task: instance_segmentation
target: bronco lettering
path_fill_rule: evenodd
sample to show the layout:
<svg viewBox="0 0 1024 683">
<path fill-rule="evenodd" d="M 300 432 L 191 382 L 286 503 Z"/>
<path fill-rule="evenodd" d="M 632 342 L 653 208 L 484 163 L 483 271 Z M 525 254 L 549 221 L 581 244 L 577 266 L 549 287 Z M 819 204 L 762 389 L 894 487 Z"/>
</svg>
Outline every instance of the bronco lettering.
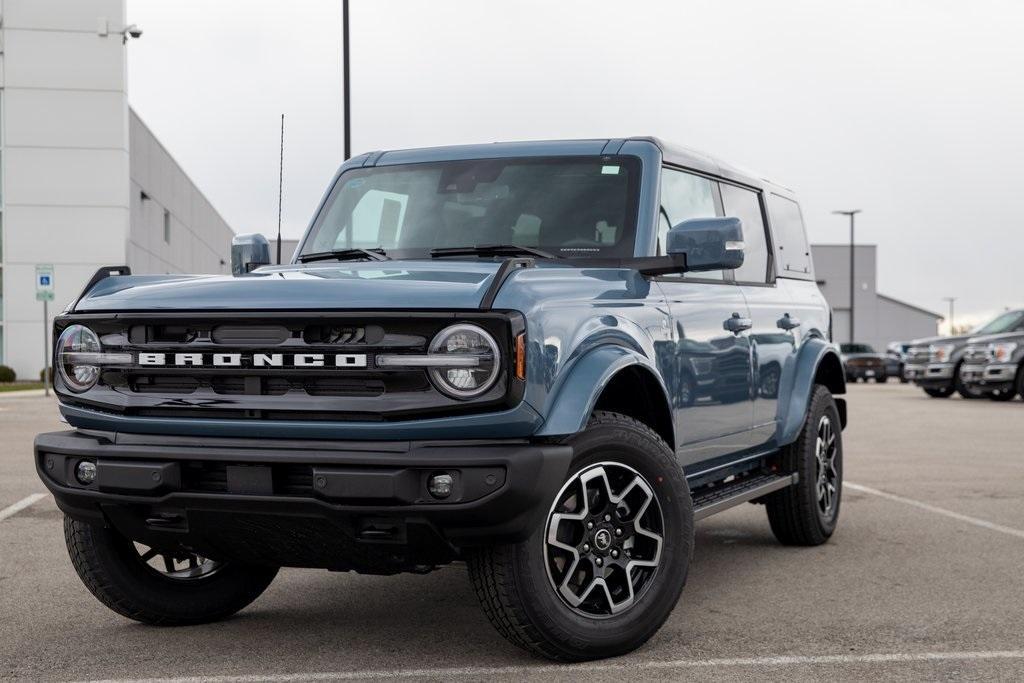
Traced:
<svg viewBox="0 0 1024 683">
<path fill-rule="evenodd" d="M 206 366 L 225 367 L 314 367 L 367 368 L 367 354 L 327 354 L 315 353 L 311 354 L 247 353 L 184 353 L 173 354 L 142 352 L 137 355 L 136 364 L 140 366 L 151 366 L 202 367 Z"/>
</svg>

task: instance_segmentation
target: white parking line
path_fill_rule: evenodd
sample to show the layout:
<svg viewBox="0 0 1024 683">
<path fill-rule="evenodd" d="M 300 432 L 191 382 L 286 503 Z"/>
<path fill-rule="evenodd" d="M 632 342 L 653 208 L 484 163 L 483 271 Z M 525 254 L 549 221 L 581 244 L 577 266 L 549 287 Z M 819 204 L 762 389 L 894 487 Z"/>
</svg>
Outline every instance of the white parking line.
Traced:
<svg viewBox="0 0 1024 683">
<path fill-rule="evenodd" d="M 40 493 L 35 493 L 1 510 L 0 511 L 0 522 L 14 515 L 35 503 L 36 502 L 45 497 L 46 494 Z"/>
<path fill-rule="evenodd" d="M 769 657 L 647 661 L 629 662 L 622 660 L 615 662 L 556 665 L 444 668 L 344 671 L 277 674 L 259 674 L 166 678 L 93 680 L 89 683 L 242 683 L 341 680 L 418 678 L 435 678 L 442 679 L 458 677 L 482 678 L 499 675 L 523 675 L 613 672 L 635 672 L 639 670 L 664 670 L 725 667 L 744 667 L 931 662 L 953 661 L 964 662 L 983 660 L 1024 660 L 1024 650 L 1008 651 L 906 653 L 892 653 L 852 655 L 788 656 Z"/>
<path fill-rule="evenodd" d="M 982 519 L 962 514 L 912 499 L 900 496 L 850 482 L 844 482 L 842 485 L 853 490 L 874 495 L 911 506 L 987 529 L 1024 539 L 1024 531 L 998 524 Z"/>
</svg>

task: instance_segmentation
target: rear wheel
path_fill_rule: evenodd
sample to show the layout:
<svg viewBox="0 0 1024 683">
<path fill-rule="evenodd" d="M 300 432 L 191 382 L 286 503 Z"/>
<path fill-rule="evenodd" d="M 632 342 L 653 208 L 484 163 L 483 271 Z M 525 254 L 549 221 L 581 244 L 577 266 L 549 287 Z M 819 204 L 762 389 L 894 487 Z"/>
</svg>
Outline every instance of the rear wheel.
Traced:
<svg viewBox="0 0 1024 683">
<path fill-rule="evenodd" d="M 875 377 L 875 382 L 878 383 L 886 383 L 888 380 L 888 375 L 886 374 L 882 374 Z"/>
<path fill-rule="evenodd" d="M 550 503 L 545 522 L 524 542 L 482 549 L 469 559 L 470 576 L 483 609 L 496 629 L 509 641 L 533 653 L 559 661 L 578 661 L 622 655 L 640 646 L 654 634 L 672 611 L 684 586 L 693 546 L 693 511 L 688 486 L 670 447 L 648 426 L 620 414 L 597 411 L 585 431 L 571 439 L 575 454 L 566 483 Z"/>
<path fill-rule="evenodd" d="M 798 473 L 799 479 L 796 484 L 769 495 L 765 500 L 769 522 L 774 535 L 782 544 L 811 546 L 825 543 L 835 530 L 839 513 L 842 489 L 842 439 L 840 418 L 835 401 L 827 388 L 817 385 L 812 396 L 805 424 L 797 441 L 789 447 L 785 457 L 786 470 Z"/>
<path fill-rule="evenodd" d="M 247 606 L 267 588 L 277 573 L 277 568 L 224 563 L 202 557 L 184 549 L 156 549 L 129 540 L 110 528 L 65 518 L 64 526 L 66 542 L 73 565 L 86 587 L 106 606 L 124 616 L 144 623 L 167 626 L 205 623 L 225 618 Z"/>
</svg>

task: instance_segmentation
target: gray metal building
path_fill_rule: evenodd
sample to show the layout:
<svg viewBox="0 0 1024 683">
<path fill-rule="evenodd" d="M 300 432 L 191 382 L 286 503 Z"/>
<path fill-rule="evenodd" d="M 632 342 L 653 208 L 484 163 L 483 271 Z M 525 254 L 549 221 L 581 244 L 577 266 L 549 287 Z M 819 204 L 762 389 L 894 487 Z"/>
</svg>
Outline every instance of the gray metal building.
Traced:
<svg viewBox="0 0 1024 683">
<path fill-rule="evenodd" d="M 869 344 L 881 351 L 891 342 L 906 341 L 936 335 L 942 315 L 918 306 L 880 294 L 877 290 L 877 245 L 857 245 L 854 252 L 855 262 L 854 325 L 855 341 Z M 811 246 L 816 277 L 823 293 L 833 310 L 833 337 L 838 343 L 850 342 L 850 245 L 821 244 Z"/>
</svg>

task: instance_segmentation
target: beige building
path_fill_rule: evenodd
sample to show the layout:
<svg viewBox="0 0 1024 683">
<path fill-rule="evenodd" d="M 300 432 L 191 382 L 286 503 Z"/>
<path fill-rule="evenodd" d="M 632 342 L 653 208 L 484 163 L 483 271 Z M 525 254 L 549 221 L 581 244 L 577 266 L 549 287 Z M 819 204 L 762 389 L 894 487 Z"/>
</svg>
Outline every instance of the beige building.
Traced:
<svg viewBox="0 0 1024 683">
<path fill-rule="evenodd" d="M 43 305 L 35 299 L 35 267 L 43 263 L 54 267 L 55 300 L 49 306 L 50 317 L 65 307 L 100 266 L 129 265 L 135 273 L 227 272 L 232 230 L 128 105 L 126 61 L 132 40 L 126 40 L 125 0 L 3 0 L 0 21 L 0 291 L 0 363 L 13 367 L 20 378 L 31 379 L 39 375 L 44 362 Z"/>
</svg>

